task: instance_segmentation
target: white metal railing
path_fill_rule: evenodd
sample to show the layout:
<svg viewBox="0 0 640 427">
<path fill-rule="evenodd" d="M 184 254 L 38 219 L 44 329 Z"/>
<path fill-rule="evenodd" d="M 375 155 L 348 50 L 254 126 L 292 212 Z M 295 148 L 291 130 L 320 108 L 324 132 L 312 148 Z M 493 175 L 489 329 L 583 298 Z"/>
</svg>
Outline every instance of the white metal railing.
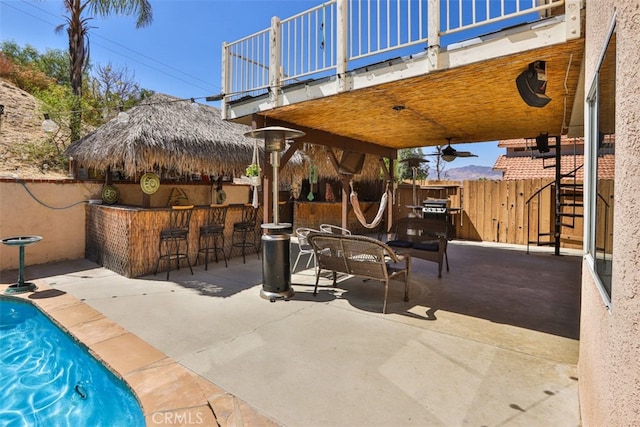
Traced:
<svg viewBox="0 0 640 427">
<path fill-rule="evenodd" d="M 337 0 L 333 0 L 289 18 L 280 21 L 280 54 L 281 80 L 284 85 L 292 83 L 306 76 L 324 72 L 335 68 L 336 64 L 337 10 Z"/>
<path fill-rule="evenodd" d="M 453 42 L 452 35 L 465 36 L 462 32 L 479 31 L 490 28 L 494 31 L 498 22 L 509 24 L 517 20 L 522 22 L 548 16 L 554 8 L 564 5 L 565 0 L 330 0 L 318 6 L 285 19 L 272 18 L 271 27 L 223 46 L 223 75 L 222 90 L 226 101 L 267 93 L 270 88 L 279 88 L 301 81 L 305 78 L 316 78 L 332 75 L 343 75 L 351 64 L 368 57 L 380 57 L 389 52 L 401 52 L 412 46 L 422 44 L 423 48 L 440 47 L 441 37 L 448 36 L 447 42 Z"/>
</svg>

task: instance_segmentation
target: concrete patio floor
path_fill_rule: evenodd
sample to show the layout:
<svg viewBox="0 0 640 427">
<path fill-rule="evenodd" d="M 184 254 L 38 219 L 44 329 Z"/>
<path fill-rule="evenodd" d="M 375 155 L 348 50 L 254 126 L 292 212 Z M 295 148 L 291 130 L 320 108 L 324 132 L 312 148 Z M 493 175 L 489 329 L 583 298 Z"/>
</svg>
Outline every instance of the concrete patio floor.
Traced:
<svg viewBox="0 0 640 427">
<path fill-rule="evenodd" d="M 262 262 L 255 255 L 230 260 L 228 269 L 221 263 L 195 267 L 193 276 L 187 268 L 171 272 L 170 282 L 161 275 L 128 279 L 85 260 L 27 267 L 25 279 L 39 279 L 53 288 L 75 296 L 187 368 L 235 396 L 283 426 L 580 426 L 577 379 L 581 259 L 576 253 L 556 257 L 540 248 L 528 255 L 519 247 L 453 242 L 448 248 L 451 271 L 438 280 L 435 263 L 413 259 L 410 302 L 403 302 L 401 282 L 391 282 L 387 314 L 382 314 L 383 285 L 343 275 L 334 289 L 328 277 L 321 279 L 321 291 L 313 297 L 314 269 L 300 270 L 291 276 L 296 295 L 290 300 L 272 303 L 259 297 L 262 277 Z M 15 271 L 4 271 L 1 283 L 9 283 Z M 290 256 L 295 260 L 294 244 Z"/>
</svg>

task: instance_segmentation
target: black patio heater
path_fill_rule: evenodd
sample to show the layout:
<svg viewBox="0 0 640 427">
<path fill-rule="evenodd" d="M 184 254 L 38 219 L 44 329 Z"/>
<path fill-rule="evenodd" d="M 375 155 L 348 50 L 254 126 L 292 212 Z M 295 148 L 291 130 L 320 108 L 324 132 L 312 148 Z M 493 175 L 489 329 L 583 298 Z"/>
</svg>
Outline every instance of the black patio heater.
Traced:
<svg viewBox="0 0 640 427">
<path fill-rule="evenodd" d="M 279 194 L 279 180 L 280 152 L 284 151 L 287 140 L 296 138 L 306 135 L 301 131 L 275 126 L 251 130 L 243 135 L 245 136 L 265 140 L 265 149 L 269 154 L 272 167 L 273 207 L 273 223 L 262 224 L 264 232 L 262 237 L 263 247 L 262 267 L 263 279 L 263 286 L 260 296 L 273 302 L 278 299 L 289 299 L 295 294 L 291 286 L 290 253 L 290 235 L 285 231 L 293 226 L 289 223 L 279 223 L 279 208 L 278 204 Z"/>
</svg>

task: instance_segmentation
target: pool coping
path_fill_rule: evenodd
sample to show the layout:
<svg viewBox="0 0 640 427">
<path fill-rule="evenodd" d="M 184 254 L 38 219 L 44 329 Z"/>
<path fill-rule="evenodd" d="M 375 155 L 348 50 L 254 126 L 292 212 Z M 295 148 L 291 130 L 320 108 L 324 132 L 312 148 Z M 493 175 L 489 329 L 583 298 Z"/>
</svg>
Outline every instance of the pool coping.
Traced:
<svg viewBox="0 0 640 427">
<path fill-rule="evenodd" d="M 278 426 L 279 424 L 257 411 L 246 403 L 180 364 L 88 305 L 70 294 L 53 288 L 40 280 L 34 280 L 38 287 L 35 291 L 11 295 L 4 295 L 4 291 L 9 285 L 0 283 L 0 292 L 3 296 L 25 300 L 35 305 L 67 333 L 88 348 L 89 352 L 126 383 L 134 393 L 142 408 L 147 426 L 177 425 L 236 426 Z"/>
</svg>

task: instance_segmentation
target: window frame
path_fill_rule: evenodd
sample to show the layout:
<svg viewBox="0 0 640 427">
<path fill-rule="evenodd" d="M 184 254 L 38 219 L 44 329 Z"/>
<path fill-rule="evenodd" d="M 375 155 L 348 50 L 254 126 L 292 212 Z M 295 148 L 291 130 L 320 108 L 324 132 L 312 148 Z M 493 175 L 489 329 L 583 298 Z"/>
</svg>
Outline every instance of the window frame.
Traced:
<svg viewBox="0 0 640 427">
<path fill-rule="evenodd" d="M 613 287 L 611 284 L 609 292 L 601 279 L 597 269 L 597 232 L 596 228 L 597 212 L 597 194 L 598 188 L 597 184 L 599 136 L 599 115 L 600 87 L 599 83 L 600 71 L 602 66 L 613 35 L 616 30 L 616 13 L 614 12 L 608 33 L 600 53 L 599 59 L 585 101 L 585 170 L 584 189 L 585 193 L 584 250 L 584 257 L 591 273 L 592 278 L 608 311 L 612 311 L 612 299 Z"/>
</svg>

